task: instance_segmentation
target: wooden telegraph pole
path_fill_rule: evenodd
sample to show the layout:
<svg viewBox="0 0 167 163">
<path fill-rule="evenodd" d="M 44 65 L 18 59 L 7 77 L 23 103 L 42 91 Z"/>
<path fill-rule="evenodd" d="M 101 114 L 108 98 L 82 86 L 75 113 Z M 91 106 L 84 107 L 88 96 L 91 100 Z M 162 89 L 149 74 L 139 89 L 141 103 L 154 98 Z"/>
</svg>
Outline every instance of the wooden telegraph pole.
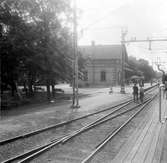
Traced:
<svg viewBox="0 0 167 163">
<path fill-rule="evenodd" d="M 120 92 L 123 94 L 125 94 L 125 37 L 127 33 L 127 29 L 122 29 L 121 32 L 121 40 L 122 52 L 121 67 L 121 88 Z"/>
<path fill-rule="evenodd" d="M 74 68 L 73 81 L 73 95 L 72 104 L 72 108 L 79 108 L 79 104 L 78 89 L 78 52 L 77 41 L 78 37 L 77 32 L 77 7 L 76 0 L 74 0 L 73 3 L 73 41 L 74 57 L 74 66 L 73 64 Z"/>
</svg>

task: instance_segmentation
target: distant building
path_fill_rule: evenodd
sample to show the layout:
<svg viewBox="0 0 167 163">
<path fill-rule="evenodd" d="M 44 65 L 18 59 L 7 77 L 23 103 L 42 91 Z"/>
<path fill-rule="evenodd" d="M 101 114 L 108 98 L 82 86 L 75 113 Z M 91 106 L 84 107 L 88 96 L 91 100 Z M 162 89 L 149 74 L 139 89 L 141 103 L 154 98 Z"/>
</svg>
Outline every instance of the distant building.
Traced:
<svg viewBox="0 0 167 163">
<path fill-rule="evenodd" d="M 79 85 L 86 86 L 107 86 L 116 85 L 120 84 L 121 76 L 121 67 L 122 53 L 124 54 L 127 59 L 127 55 L 126 48 L 121 46 L 122 45 L 95 45 L 93 42 L 92 45 L 88 46 L 80 46 L 79 49 L 81 53 L 84 58 L 87 58 L 87 64 L 84 73 L 84 77 L 82 81 L 80 79 L 79 84 Z"/>
</svg>

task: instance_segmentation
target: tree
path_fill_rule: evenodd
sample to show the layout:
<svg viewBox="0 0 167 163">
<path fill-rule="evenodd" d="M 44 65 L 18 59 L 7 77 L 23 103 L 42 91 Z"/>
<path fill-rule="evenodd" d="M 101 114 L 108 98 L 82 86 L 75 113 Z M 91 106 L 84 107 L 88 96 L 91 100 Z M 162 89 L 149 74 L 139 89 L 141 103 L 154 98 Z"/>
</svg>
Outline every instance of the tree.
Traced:
<svg viewBox="0 0 167 163">
<path fill-rule="evenodd" d="M 67 0 L 24 0 L 25 1 L 19 0 L 5 0 L 0 5 L 0 16 L 1 42 L 1 49 L 2 55 L 1 59 L 3 62 L 2 70 L 3 74 L 3 83 L 7 84 L 7 81 L 25 81 L 24 83 L 28 84 L 30 94 L 33 93 L 32 84 L 33 86 L 36 80 L 42 80 L 47 86 L 48 99 L 50 99 L 50 85 L 54 85 L 58 80 L 69 80 L 69 74 L 71 66 L 69 60 L 72 51 L 71 44 L 71 34 L 69 28 L 68 29 L 71 10 L 70 9 L 70 2 Z"/>
<path fill-rule="evenodd" d="M 11 87 L 12 91 L 12 95 L 14 95 L 14 91 L 16 91 L 16 83 L 18 80 L 21 60 L 24 58 L 24 54 L 22 55 L 19 53 L 22 52 L 22 54 L 25 50 L 25 47 L 23 42 L 21 42 L 22 38 L 24 35 L 24 31 L 26 26 L 23 20 L 19 17 L 18 13 L 11 8 L 5 3 L 0 5 L 0 16 L 1 32 L 0 45 L 2 68 L 2 81 L 3 85 L 7 86 L 8 85 Z M 3 86 L 2 89 L 3 91 Z"/>
<path fill-rule="evenodd" d="M 143 77 L 144 76 L 146 81 L 150 81 L 151 79 L 155 77 L 155 73 L 152 67 L 150 66 L 149 65 L 148 61 L 147 61 L 143 59 L 139 59 L 138 61 L 139 63 L 139 67 L 138 65 L 139 70 L 143 73 Z"/>
<path fill-rule="evenodd" d="M 145 80 L 145 81 L 149 81 L 153 78 L 155 77 L 155 72 L 151 66 L 149 64 L 147 60 L 141 59 L 138 60 L 134 57 L 130 56 L 128 59 L 128 64 L 130 68 L 133 71 L 126 71 L 126 78 L 129 78 L 134 75 L 143 76 L 144 76 Z"/>
</svg>

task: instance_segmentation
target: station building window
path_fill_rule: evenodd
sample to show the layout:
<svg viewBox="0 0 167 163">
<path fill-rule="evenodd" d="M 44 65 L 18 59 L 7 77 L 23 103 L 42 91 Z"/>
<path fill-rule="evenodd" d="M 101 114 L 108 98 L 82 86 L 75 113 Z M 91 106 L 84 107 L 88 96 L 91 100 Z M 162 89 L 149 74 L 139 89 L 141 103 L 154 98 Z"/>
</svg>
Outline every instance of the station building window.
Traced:
<svg viewBox="0 0 167 163">
<path fill-rule="evenodd" d="M 106 72 L 105 71 L 101 71 L 101 81 L 106 81 Z"/>
</svg>

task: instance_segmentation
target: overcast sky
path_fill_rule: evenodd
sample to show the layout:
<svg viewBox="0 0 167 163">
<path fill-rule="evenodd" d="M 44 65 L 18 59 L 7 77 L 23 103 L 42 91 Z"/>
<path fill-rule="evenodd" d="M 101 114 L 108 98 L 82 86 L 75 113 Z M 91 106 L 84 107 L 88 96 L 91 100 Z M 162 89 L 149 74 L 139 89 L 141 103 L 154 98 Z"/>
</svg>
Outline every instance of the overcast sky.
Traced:
<svg viewBox="0 0 167 163">
<path fill-rule="evenodd" d="M 93 39 L 96 44 L 120 44 L 121 28 L 127 28 L 128 32 L 126 38 L 129 39 L 132 37 L 136 37 L 138 39 L 145 39 L 148 37 L 160 38 L 163 37 L 167 38 L 167 0 L 77 0 L 78 9 L 79 13 L 79 25 L 78 29 L 79 37 L 79 44 L 90 44 Z M 163 65 L 167 68 L 167 42 L 159 42 L 152 44 L 152 51 L 148 51 L 148 43 L 135 43 L 127 45 L 127 48 L 129 55 L 132 55 L 138 58 L 144 58 L 149 60 L 150 64 L 158 60 L 161 61 L 166 62 L 166 66 L 164 62 Z"/>
</svg>

